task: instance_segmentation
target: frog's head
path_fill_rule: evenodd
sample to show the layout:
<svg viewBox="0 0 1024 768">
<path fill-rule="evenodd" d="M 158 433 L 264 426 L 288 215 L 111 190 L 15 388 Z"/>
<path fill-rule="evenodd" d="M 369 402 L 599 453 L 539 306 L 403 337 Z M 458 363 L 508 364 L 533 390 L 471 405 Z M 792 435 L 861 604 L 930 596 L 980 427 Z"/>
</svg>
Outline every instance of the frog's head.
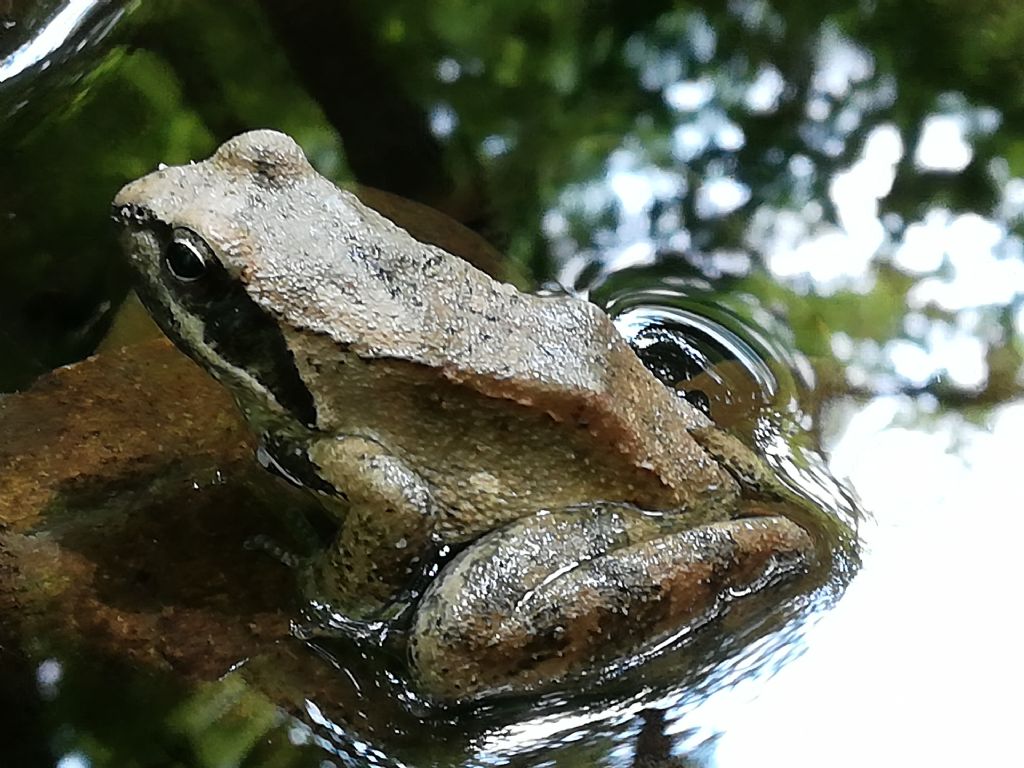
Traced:
<svg viewBox="0 0 1024 768">
<path fill-rule="evenodd" d="M 261 296 L 260 277 L 268 272 L 267 230 L 276 224 L 264 221 L 259 212 L 280 209 L 313 172 L 301 150 L 289 137 L 270 131 L 256 131 L 236 137 L 222 146 L 209 160 L 185 166 L 162 168 L 124 187 L 113 201 L 113 217 L 122 227 L 122 239 L 129 261 L 137 274 L 138 295 L 166 334 L 183 350 L 231 390 L 253 427 L 260 431 L 299 429 L 316 425 L 315 401 L 296 368 L 279 313 Z"/>
</svg>

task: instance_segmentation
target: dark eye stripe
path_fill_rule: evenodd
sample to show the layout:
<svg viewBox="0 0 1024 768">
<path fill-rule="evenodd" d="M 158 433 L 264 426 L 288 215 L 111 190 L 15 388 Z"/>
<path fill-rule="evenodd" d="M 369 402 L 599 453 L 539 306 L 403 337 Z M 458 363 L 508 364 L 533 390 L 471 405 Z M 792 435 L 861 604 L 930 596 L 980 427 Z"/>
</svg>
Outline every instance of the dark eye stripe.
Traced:
<svg viewBox="0 0 1024 768">
<path fill-rule="evenodd" d="M 298 373 L 294 358 L 274 317 L 257 305 L 238 281 L 231 279 L 223 269 L 213 269 L 204 281 L 215 280 L 221 284 L 220 299 L 206 304 L 197 313 L 204 321 L 204 338 L 217 352 L 234 366 L 248 371 L 270 391 L 278 402 L 303 424 L 314 427 L 317 417 L 314 399 Z"/>
<path fill-rule="evenodd" d="M 304 425 L 315 426 L 317 415 L 314 398 L 299 375 L 296 365 L 275 317 L 252 301 L 241 281 L 229 275 L 208 244 L 193 230 L 174 228 L 165 242 L 164 259 L 167 266 L 160 279 L 167 291 L 187 313 L 202 320 L 205 343 L 233 367 L 249 372 L 270 392 L 278 403 Z M 155 297 L 147 296 L 146 286 L 142 284 L 140 294 L 154 316 L 165 320 L 162 325 L 184 351 L 190 352 L 190 343 Z M 202 262 L 202 274 L 189 280 L 181 276 L 190 274 L 192 254 Z M 189 250 L 181 252 L 182 263 L 170 264 L 173 242 Z"/>
</svg>

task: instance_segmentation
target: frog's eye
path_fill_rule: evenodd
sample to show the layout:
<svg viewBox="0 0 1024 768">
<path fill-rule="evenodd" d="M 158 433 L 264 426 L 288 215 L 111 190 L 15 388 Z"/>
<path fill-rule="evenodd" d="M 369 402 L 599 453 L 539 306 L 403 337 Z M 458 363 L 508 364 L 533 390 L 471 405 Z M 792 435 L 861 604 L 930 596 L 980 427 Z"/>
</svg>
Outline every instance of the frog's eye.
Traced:
<svg viewBox="0 0 1024 768">
<path fill-rule="evenodd" d="M 208 246 L 194 233 L 189 230 L 181 229 L 175 229 L 171 240 L 165 250 L 164 258 L 167 269 L 180 282 L 188 283 L 196 281 L 206 274 L 210 258 Z"/>
</svg>

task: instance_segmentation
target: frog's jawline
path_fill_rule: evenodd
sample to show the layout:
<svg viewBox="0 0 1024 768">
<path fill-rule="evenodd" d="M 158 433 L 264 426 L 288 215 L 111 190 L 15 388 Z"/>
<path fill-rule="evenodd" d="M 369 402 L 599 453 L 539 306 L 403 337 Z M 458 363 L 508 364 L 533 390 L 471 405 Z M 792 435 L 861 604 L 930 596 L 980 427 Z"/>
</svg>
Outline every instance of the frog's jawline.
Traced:
<svg viewBox="0 0 1024 768">
<path fill-rule="evenodd" d="M 303 425 L 314 426 L 317 422 L 317 412 L 313 396 L 301 378 L 279 326 L 270 315 L 256 305 L 241 283 L 231 279 L 223 268 L 217 264 L 206 281 L 213 300 L 203 302 L 203 307 L 192 310 L 195 315 L 204 318 L 204 341 L 213 348 L 229 363 L 239 369 L 251 372 L 270 392 L 278 403 Z"/>
</svg>

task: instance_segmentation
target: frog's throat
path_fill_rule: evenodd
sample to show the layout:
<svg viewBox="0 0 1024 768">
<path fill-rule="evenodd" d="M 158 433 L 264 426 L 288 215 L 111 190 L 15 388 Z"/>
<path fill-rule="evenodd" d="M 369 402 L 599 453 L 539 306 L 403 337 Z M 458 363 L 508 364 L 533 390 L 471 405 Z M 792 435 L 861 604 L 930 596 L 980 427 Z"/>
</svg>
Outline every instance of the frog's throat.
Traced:
<svg viewBox="0 0 1024 768">
<path fill-rule="evenodd" d="M 276 423 L 287 417 L 288 412 L 266 386 L 249 371 L 228 361 L 205 337 L 206 325 L 200 318 L 176 306 L 172 302 L 161 306 L 166 309 L 169 322 L 163 328 L 176 344 L 180 348 L 229 390 L 254 431 L 261 432 L 271 423 Z"/>
</svg>

